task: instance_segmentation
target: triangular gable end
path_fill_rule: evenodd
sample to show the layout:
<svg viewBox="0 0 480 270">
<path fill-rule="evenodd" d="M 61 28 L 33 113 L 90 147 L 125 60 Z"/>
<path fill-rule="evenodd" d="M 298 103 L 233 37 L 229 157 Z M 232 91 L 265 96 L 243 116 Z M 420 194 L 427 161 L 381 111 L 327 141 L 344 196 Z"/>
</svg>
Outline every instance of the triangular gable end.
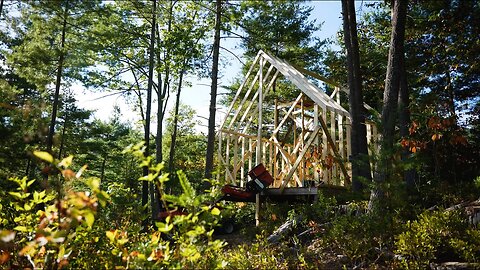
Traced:
<svg viewBox="0 0 480 270">
<path fill-rule="evenodd" d="M 218 179 L 230 184 L 244 186 L 247 181 L 246 175 L 256 164 L 263 163 L 272 175 L 275 181 L 272 187 L 302 187 L 309 183 L 323 183 L 343 186 L 349 183 L 349 170 L 348 157 L 351 153 L 350 148 L 350 115 L 340 104 L 340 90 L 337 86 L 331 97 L 310 81 L 297 69 L 287 62 L 262 51 L 259 51 L 230 105 L 224 120 L 218 131 Z M 280 73 L 302 92 L 295 100 L 287 104 L 268 104 L 264 98 L 272 88 Z M 370 141 L 376 137 L 376 127 L 367 124 Z"/>
<path fill-rule="evenodd" d="M 313 101 L 319 105 L 324 109 L 330 110 L 347 117 L 350 117 L 349 112 L 344 109 L 341 105 L 337 103 L 321 89 L 311 82 L 300 72 L 286 61 L 270 55 L 267 53 L 260 50 L 258 54 L 260 55 L 279 70 L 282 74 L 296 86 Z"/>
</svg>

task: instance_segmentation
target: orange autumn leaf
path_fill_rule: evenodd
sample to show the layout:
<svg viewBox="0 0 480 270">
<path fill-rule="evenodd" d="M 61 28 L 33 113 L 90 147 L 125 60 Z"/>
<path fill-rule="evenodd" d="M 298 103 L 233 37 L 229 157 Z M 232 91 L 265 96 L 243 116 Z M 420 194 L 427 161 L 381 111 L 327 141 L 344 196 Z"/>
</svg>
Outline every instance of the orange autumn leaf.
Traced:
<svg viewBox="0 0 480 270">
<path fill-rule="evenodd" d="M 38 256 L 43 257 L 45 255 L 46 251 L 46 250 L 45 246 L 42 246 L 39 251 L 38 254 Z"/>
<path fill-rule="evenodd" d="M 410 144 L 409 140 L 408 140 L 404 138 L 400 143 L 402 146 L 402 147 L 406 147 L 405 148 L 409 146 Z"/>
<path fill-rule="evenodd" d="M 0 265 L 2 265 L 8 262 L 10 258 L 10 253 L 8 251 L 2 250 L 0 252 Z"/>
<path fill-rule="evenodd" d="M 20 250 L 19 255 L 22 256 L 23 256 L 29 253 L 33 248 L 33 246 L 32 245 L 28 245 L 24 247 Z"/>
<path fill-rule="evenodd" d="M 64 259 L 63 259 L 59 261 L 58 264 L 58 269 L 62 269 L 64 267 L 68 265 L 68 260 Z"/>
<path fill-rule="evenodd" d="M 433 134 L 431 140 L 432 138 L 432 142 L 433 141 L 439 140 L 442 136 L 442 134 Z"/>
<path fill-rule="evenodd" d="M 328 169 L 329 169 L 333 167 L 334 159 L 332 155 L 330 154 L 326 156 L 325 159 L 325 164 Z"/>
<path fill-rule="evenodd" d="M 155 260 L 155 261 L 160 259 L 164 256 L 162 251 L 158 249 L 154 249 L 156 250 L 152 250 L 152 252 L 149 257 L 148 260 Z"/>
<path fill-rule="evenodd" d="M 409 129 L 409 134 L 411 135 L 416 132 L 416 131 L 419 126 L 419 124 L 417 122 L 413 121 L 410 128 Z"/>
<path fill-rule="evenodd" d="M 467 145 L 468 141 L 467 141 L 466 137 L 465 137 L 461 135 L 455 135 L 457 136 L 453 136 L 450 140 L 450 143 L 454 145 L 458 144 Z"/>
<path fill-rule="evenodd" d="M 62 171 L 62 174 L 65 179 L 70 180 L 76 177 L 76 173 L 69 169 L 67 169 Z"/>
</svg>

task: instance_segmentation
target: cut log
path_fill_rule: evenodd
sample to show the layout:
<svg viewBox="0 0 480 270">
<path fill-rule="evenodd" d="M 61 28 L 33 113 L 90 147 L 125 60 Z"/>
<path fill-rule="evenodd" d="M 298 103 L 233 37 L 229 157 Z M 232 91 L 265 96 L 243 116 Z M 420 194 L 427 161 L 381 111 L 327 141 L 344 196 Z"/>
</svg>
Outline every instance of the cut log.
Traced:
<svg viewBox="0 0 480 270">
<path fill-rule="evenodd" d="M 267 242 L 272 243 L 278 243 L 281 238 L 287 233 L 291 231 L 296 224 L 302 220 L 302 216 L 298 215 L 293 218 L 294 219 L 289 219 L 276 230 L 267 238 Z"/>
<path fill-rule="evenodd" d="M 436 270 L 451 270 L 470 269 L 478 269 L 480 268 L 480 264 L 479 263 L 475 263 L 455 262 L 445 262 L 443 263 L 432 263 L 430 264 L 430 268 Z"/>
<path fill-rule="evenodd" d="M 448 211 L 451 211 L 456 210 L 467 207 L 468 206 L 479 206 L 480 204 L 480 199 L 476 199 L 478 200 L 468 202 L 464 202 L 450 207 L 444 210 Z"/>
</svg>

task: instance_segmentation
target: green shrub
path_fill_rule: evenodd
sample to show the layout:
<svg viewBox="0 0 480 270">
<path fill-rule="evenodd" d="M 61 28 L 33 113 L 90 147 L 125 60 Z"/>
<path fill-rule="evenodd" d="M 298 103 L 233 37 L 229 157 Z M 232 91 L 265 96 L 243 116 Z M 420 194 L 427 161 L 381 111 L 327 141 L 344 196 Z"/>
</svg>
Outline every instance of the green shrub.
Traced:
<svg viewBox="0 0 480 270">
<path fill-rule="evenodd" d="M 56 160 L 47 152 L 35 152 L 36 156 L 48 163 L 60 173 L 52 177 L 49 182 L 53 190 L 41 192 L 30 190 L 35 180 L 12 178 L 16 186 L 15 190 L 0 191 L 1 210 L 0 215 L 0 266 L 8 268 L 34 268 L 55 269 L 67 266 L 76 269 L 93 269 L 101 267 L 109 269 L 144 268 L 192 268 L 213 269 L 225 267 L 226 263 L 216 254 L 220 254 L 225 243 L 212 239 L 213 229 L 217 225 L 221 215 L 221 210 L 214 205 L 210 207 L 207 203 L 212 201 L 211 195 L 197 195 L 183 173 L 177 173 L 183 192 L 178 196 L 163 194 L 163 186 L 169 175 L 162 173 L 163 164 L 152 164 L 150 157 L 144 158 L 141 144 L 130 149 L 139 160 L 139 166 L 149 166 L 149 174 L 139 180 L 154 182 L 159 188 L 162 200 L 168 204 L 169 209 L 181 208 L 187 211 L 186 215 L 167 219 L 163 222 L 156 222 L 157 230 L 152 233 L 140 232 L 139 226 L 124 221 L 120 221 L 121 229 L 108 218 L 122 216 L 116 211 L 134 211 L 133 205 L 111 205 L 118 203 L 117 197 L 112 201 L 108 193 L 100 189 L 100 182 L 98 178 L 82 179 L 81 174 L 85 168 L 76 173 L 69 169 L 73 156 L 60 161 Z M 116 186 L 121 192 L 128 193 L 128 189 Z M 84 184 L 72 184 L 72 181 L 80 181 Z"/>
<path fill-rule="evenodd" d="M 88 188 L 88 192 L 79 192 L 61 188 L 62 185 L 79 177 L 83 170 L 76 173 L 69 169 L 72 162 L 73 157 L 68 157 L 60 161 L 56 160 L 49 154 L 45 152 L 33 152 L 36 156 L 53 166 L 60 173 L 49 178 L 49 185 L 55 189 L 41 192 L 30 189 L 35 180 L 14 178 L 9 179 L 17 184 L 16 191 L 8 191 L 1 199 L 1 205 L 5 208 L 0 219 L 4 229 L 0 231 L 2 237 L 0 242 L 1 246 L 9 246 L 13 248 L 2 248 L 2 263 L 11 267 L 38 268 L 52 269 L 61 268 L 69 263 L 70 257 L 78 247 L 75 242 L 77 236 L 89 231 L 93 225 L 98 204 L 104 205 L 109 196 L 99 189 L 100 183 L 99 179 L 95 178 L 86 179 L 85 183 Z"/>
<path fill-rule="evenodd" d="M 462 260 L 470 262 L 477 262 L 480 257 L 480 234 L 478 230 L 471 229 L 465 217 L 462 213 L 455 211 L 433 211 L 420 214 L 418 220 L 412 221 L 408 221 L 406 225 L 406 230 L 396 237 L 396 253 L 402 256 L 400 264 L 403 267 L 412 269 L 423 268 L 433 261 L 455 261 Z"/>
<path fill-rule="evenodd" d="M 253 243 L 239 245 L 222 253 L 223 260 L 227 262 L 226 269 L 289 269 L 288 262 L 284 253 L 285 246 L 281 245 L 272 245 L 265 242 L 266 236 L 264 235 L 257 236 L 257 241 L 253 241 Z"/>
<path fill-rule="evenodd" d="M 127 232 L 119 230 L 106 231 L 106 234 L 112 248 L 112 252 L 122 258 L 122 263 L 114 267 L 137 268 L 191 268 L 214 269 L 223 267 L 226 263 L 217 256 L 225 245 L 222 241 L 213 239 L 213 229 L 217 226 L 222 212 L 215 206 L 208 206 L 214 200 L 210 194 L 203 194 L 197 195 L 195 190 L 182 171 L 177 172 L 179 182 L 182 192 L 178 195 L 172 195 L 164 193 L 164 186 L 169 179 L 167 174 L 163 172 L 163 164 L 152 164 L 152 157 L 144 157 L 142 143 L 128 149 L 139 161 L 139 166 L 149 166 L 149 174 L 140 178 L 140 180 L 152 182 L 156 185 L 160 193 L 160 198 L 169 209 L 166 210 L 183 209 L 186 214 L 167 218 L 164 222 L 156 222 L 157 231 L 149 235 L 132 238 Z"/>
</svg>

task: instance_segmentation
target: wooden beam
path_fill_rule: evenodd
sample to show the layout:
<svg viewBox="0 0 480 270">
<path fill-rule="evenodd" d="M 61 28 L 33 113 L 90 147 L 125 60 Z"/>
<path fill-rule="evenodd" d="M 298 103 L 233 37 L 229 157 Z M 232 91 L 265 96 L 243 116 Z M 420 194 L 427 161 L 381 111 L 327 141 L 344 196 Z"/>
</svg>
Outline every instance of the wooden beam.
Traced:
<svg viewBox="0 0 480 270">
<path fill-rule="evenodd" d="M 273 166 L 272 175 L 275 180 L 277 176 L 278 163 L 277 165 L 277 148 L 273 143 L 273 154 L 274 152 L 273 159 Z M 275 98 L 274 103 L 274 128 L 275 130 L 278 126 L 278 100 L 279 99 Z"/>
<path fill-rule="evenodd" d="M 282 155 L 283 161 L 285 161 L 286 166 L 287 165 L 292 163 L 293 161 L 293 159 L 291 155 L 283 149 L 282 145 L 279 145 L 279 143 L 276 138 L 275 136 L 273 139 L 273 143 L 278 147 Z M 301 180 L 295 171 L 294 176 L 296 181 L 298 182 Z"/>
<path fill-rule="evenodd" d="M 301 145 L 303 150 L 305 147 L 305 136 L 303 135 L 306 135 L 305 128 L 305 116 L 304 118 L 305 113 L 304 100 L 302 97 L 301 106 L 301 124 L 302 136 Z M 302 179 L 305 179 L 305 164 L 302 158 L 301 167 L 301 173 Z"/>
<path fill-rule="evenodd" d="M 319 112 L 319 107 L 316 103 L 314 106 L 314 126 L 318 126 L 318 119 L 319 115 L 318 110 Z M 314 178 L 317 182 L 318 181 L 320 180 L 318 171 L 315 167 L 314 172 Z M 317 150 L 319 145 L 319 140 L 318 135 L 315 139 L 315 145 L 317 146 Z M 318 166 L 317 163 L 316 166 Z M 319 152 L 318 154 L 320 154 Z"/>
<path fill-rule="evenodd" d="M 224 129 L 220 130 L 224 133 L 230 134 L 232 135 L 236 135 L 247 138 L 257 139 L 257 135 L 251 135 L 235 131 Z M 262 138 L 262 141 L 268 141 L 268 139 L 264 138 Z"/>
<path fill-rule="evenodd" d="M 237 136 L 233 136 L 234 143 L 233 152 L 234 150 L 233 163 L 233 168 L 232 175 L 236 182 L 237 176 L 237 172 L 238 168 L 236 168 L 237 161 L 238 157 L 238 143 Z"/>
<path fill-rule="evenodd" d="M 322 143 L 323 147 L 322 152 L 322 160 L 325 160 L 328 154 L 328 142 L 327 137 L 328 129 L 324 129 L 324 131 L 322 135 Z M 322 169 L 323 173 L 323 181 L 324 183 L 328 183 L 328 173 L 329 175 L 328 168 L 327 170 L 324 166 Z M 322 118 L 325 123 L 327 120 L 327 113 L 325 109 L 322 109 L 322 113 L 319 119 L 319 122 Z"/>
<path fill-rule="evenodd" d="M 220 161 L 224 163 L 226 167 L 226 182 L 227 184 L 230 183 L 234 184 L 235 182 L 235 181 L 230 173 L 229 168 L 228 170 L 228 165 L 224 158 L 222 157 L 220 157 Z M 231 181 L 229 183 L 228 178 L 229 177 Z"/>
<path fill-rule="evenodd" d="M 335 96 L 339 93 L 339 88 L 337 87 L 336 86 L 334 92 L 330 95 L 330 99 L 331 97 L 332 99 L 336 97 Z M 339 99 L 336 100 L 339 105 L 341 103 L 337 100 Z"/>
<path fill-rule="evenodd" d="M 336 87 L 340 87 L 340 85 L 332 80 L 329 79 L 319 74 L 308 70 L 302 67 L 295 65 L 291 64 L 292 66 L 300 72 L 306 75 L 308 75 L 319 80 L 324 82 L 332 86 Z"/>
<path fill-rule="evenodd" d="M 249 155 L 248 166 L 248 171 L 251 171 L 253 167 L 252 154 Z M 252 153 L 253 153 L 253 143 L 252 138 L 249 138 L 248 142 L 249 146 L 249 152 Z"/>
<path fill-rule="evenodd" d="M 234 105 L 244 86 L 248 79 L 253 68 L 257 62 L 260 57 L 261 53 L 259 51 L 256 56 L 245 77 L 245 79 L 240 86 L 228 110 L 227 111 L 226 116 L 222 124 L 219 129 L 222 129 L 224 126 L 228 118 L 228 116 L 233 108 Z"/>
<path fill-rule="evenodd" d="M 259 87 L 258 94 L 259 92 L 258 105 L 258 129 L 257 140 L 256 161 L 257 165 L 261 163 L 262 153 L 262 140 L 263 108 L 263 69 L 264 61 L 263 57 L 260 61 L 260 68 Z M 255 216 L 256 226 L 259 226 L 260 222 L 260 196 L 257 192 L 256 197 Z"/>
<path fill-rule="evenodd" d="M 339 138 L 339 151 L 341 156 L 344 157 L 343 148 L 343 117 L 340 113 L 338 116 L 338 120 Z M 340 91 L 338 87 L 335 89 L 337 92 L 336 97 L 336 101 L 339 105 L 341 103 Z"/>
<path fill-rule="evenodd" d="M 257 139 L 256 162 L 257 165 L 263 162 L 261 160 L 262 158 L 262 143 L 261 145 L 262 138 L 263 116 L 263 64 L 265 60 L 262 58 L 260 61 L 260 69 L 258 97 L 258 116 L 257 121 L 258 119 Z"/>
<path fill-rule="evenodd" d="M 251 92 L 254 86 L 257 81 L 259 76 L 260 70 L 256 73 L 256 74 L 248 89 L 240 103 L 237 108 L 235 113 L 232 118 L 229 125 L 228 124 L 228 129 L 231 129 L 235 122 L 237 117 L 241 112 L 244 104 Z M 247 106 L 247 108 L 245 112 L 243 113 L 247 113 L 249 111 L 250 107 L 251 106 Z M 256 96 L 255 94 L 254 97 L 251 99 L 255 100 Z"/>
<path fill-rule="evenodd" d="M 242 100 L 238 106 L 238 110 L 237 111 L 233 117 L 230 124 L 228 128 L 231 129 L 239 114 L 245 103 L 245 102 L 250 94 L 253 87 L 257 81 L 260 77 L 260 70 L 261 72 L 260 68 L 256 75 L 254 80 L 251 84 L 247 92 Z M 263 82 L 264 83 L 270 74 L 274 67 L 275 66 L 271 65 L 268 70 Z M 245 114 L 248 114 L 250 110 L 252 102 L 247 107 L 247 111 L 246 109 Z M 256 95 L 255 94 L 252 100 L 254 101 L 256 97 Z M 235 129 L 238 130 L 238 129 L 239 128 Z M 241 121 L 240 124 L 242 123 Z"/>
<path fill-rule="evenodd" d="M 241 167 L 243 170 L 244 163 L 248 156 L 252 154 L 252 151 L 248 150 L 249 151 L 245 151 L 245 149 L 243 149 L 242 159 L 240 160 L 236 163 L 234 163 L 234 172 L 238 171 Z M 255 147 L 257 142 L 256 141 L 252 143 L 252 148 Z M 243 171 L 241 177 L 243 177 Z M 239 185 L 242 186 L 242 184 Z"/>
<path fill-rule="evenodd" d="M 218 136 L 218 150 L 217 155 L 219 159 L 219 161 L 223 154 L 222 149 L 222 143 L 223 145 L 222 137 L 222 133 L 219 129 L 217 136 Z M 220 165 L 217 169 L 217 175 L 216 180 L 219 181 L 220 181 L 220 169 L 218 168 L 222 167 Z"/>
<path fill-rule="evenodd" d="M 250 115 L 249 119 L 247 123 L 243 129 L 243 132 L 246 132 L 250 126 L 251 123 L 255 114 L 252 115 L 253 112 L 258 110 L 258 103 L 257 106 L 254 111 L 251 111 L 250 110 L 253 105 L 256 104 L 255 101 L 257 98 L 259 93 L 257 91 L 254 96 L 248 107 L 247 111 L 244 113 L 238 125 L 235 129 L 237 132 L 239 127 L 243 124 L 246 118 L 246 117 Z M 273 77 L 266 89 L 265 92 L 264 96 L 266 95 L 271 88 L 279 73 L 277 70 Z"/>
<path fill-rule="evenodd" d="M 272 136 L 276 135 L 281 127 L 282 127 L 285 122 L 289 117 L 291 113 L 292 113 L 294 109 L 296 104 L 300 101 L 303 95 L 303 93 L 300 93 L 299 95 L 282 120 L 274 131 L 273 130 Z"/>
<path fill-rule="evenodd" d="M 306 137 L 307 137 L 312 134 L 310 133 L 312 132 L 308 132 L 303 135 L 302 135 L 301 139 L 300 137 L 296 140 L 294 145 L 294 149 L 292 153 L 293 155 L 297 153 L 302 146 L 302 141 L 304 141 Z"/>
<path fill-rule="evenodd" d="M 226 173 L 225 176 L 225 180 L 228 184 L 227 171 L 230 175 L 230 167 L 229 169 L 230 164 L 226 162 L 228 161 L 229 163 L 230 159 L 230 136 L 226 136 L 226 141 L 227 139 L 226 146 L 226 150 L 225 161 L 226 159 L 225 166 Z"/>
<path fill-rule="evenodd" d="M 240 186 L 243 187 L 245 186 L 246 179 L 245 178 L 245 162 L 246 158 L 248 155 L 245 150 L 245 137 L 240 137 L 241 139 L 241 154 L 242 158 L 240 161 L 241 165 L 240 176 L 241 180 L 240 182 Z"/>
<path fill-rule="evenodd" d="M 285 179 L 284 179 L 282 184 L 280 188 L 280 192 L 282 193 L 286 185 L 292 176 L 308 150 L 308 149 L 313 142 L 318 133 L 320 129 L 320 126 L 317 126 L 309 139 L 305 145 L 305 146 L 293 165 Z"/>
<path fill-rule="evenodd" d="M 330 133 L 329 131 L 330 136 L 333 136 L 332 141 L 335 147 L 336 147 L 336 123 L 335 112 L 331 111 L 330 112 Z M 336 177 L 337 176 L 337 172 L 336 167 L 332 167 L 332 177 L 331 175 L 332 182 L 333 184 L 334 178 L 335 180 L 334 176 Z"/>
<path fill-rule="evenodd" d="M 269 188 L 264 191 L 262 195 L 269 196 L 275 196 L 286 195 L 284 196 L 293 195 L 291 196 L 300 195 L 317 195 L 318 193 L 318 188 L 316 187 L 297 187 L 293 188 L 285 188 L 283 191 L 279 188 Z"/>
<path fill-rule="evenodd" d="M 344 150 L 344 146 L 345 142 L 344 143 L 343 129 L 344 131 L 343 117 L 340 113 L 338 116 L 338 121 L 339 139 L 339 153 L 341 157 L 345 160 L 346 159 Z M 338 87 L 337 86 L 336 91 L 337 91 L 336 98 L 337 103 L 340 104 L 340 91 Z"/>
<path fill-rule="evenodd" d="M 320 123 L 327 137 L 327 139 L 337 160 L 343 173 L 345 178 L 346 184 L 349 184 L 350 182 L 350 178 L 347 171 L 345 167 L 341 156 L 339 156 L 337 149 L 333 140 L 329 132 L 328 133 L 328 128 L 325 122 L 321 117 L 320 119 Z"/>
</svg>

